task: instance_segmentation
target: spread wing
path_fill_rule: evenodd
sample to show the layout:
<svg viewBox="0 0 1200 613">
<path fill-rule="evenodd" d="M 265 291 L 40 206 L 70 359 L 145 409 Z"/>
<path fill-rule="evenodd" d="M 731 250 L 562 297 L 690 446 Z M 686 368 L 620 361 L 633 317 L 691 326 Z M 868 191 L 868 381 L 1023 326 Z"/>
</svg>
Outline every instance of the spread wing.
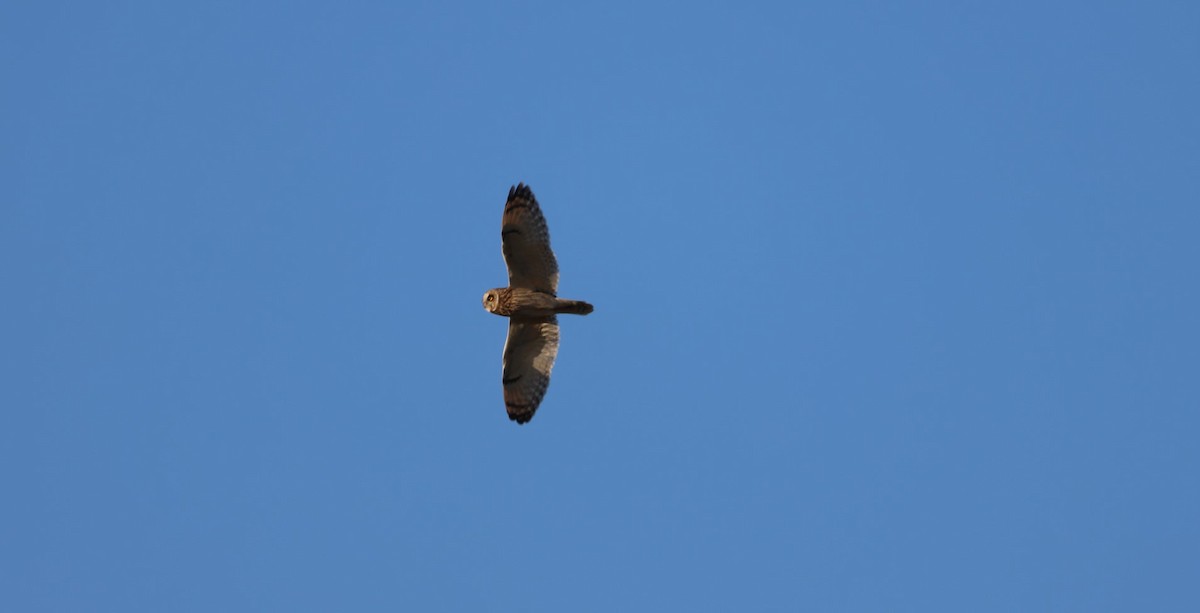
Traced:
<svg viewBox="0 0 1200 613">
<path fill-rule="evenodd" d="M 510 287 L 528 288 L 556 295 L 558 280 L 558 265 L 551 249 L 548 228 L 539 206 L 530 188 L 522 183 L 510 189 L 502 219 L 502 249 L 508 269 Z"/>
<path fill-rule="evenodd" d="M 528 422 L 533 416 L 546 392 L 559 344 L 559 327 L 555 316 L 539 319 L 511 319 L 503 356 L 502 379 L 505 403 L 509 417 L 520 424 Z"/>
</svg>

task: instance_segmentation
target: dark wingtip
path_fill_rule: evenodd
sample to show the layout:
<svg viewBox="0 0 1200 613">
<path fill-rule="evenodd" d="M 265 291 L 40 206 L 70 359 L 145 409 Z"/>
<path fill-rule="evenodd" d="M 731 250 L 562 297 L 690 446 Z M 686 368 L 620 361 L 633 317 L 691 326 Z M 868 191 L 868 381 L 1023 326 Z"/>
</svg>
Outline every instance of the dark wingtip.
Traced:
<svg viewBox="0 0 1200 613">
<path fill-rule="evenodd" d="M 530 421 L 536 411 L 536 406 L 531 409 L 529 405 L 523 404 L 519 404 L 506 402 L 506 406 L 508 417 L 519 424 L 522 425 Z"/>
<path fill-rule="evenodd" d="M 522 197 L 532 199 L 534 198 L 531 188 L 522 182 L 519 182 L 516 186 L 512 186 L 508 195 L 508 199 L 511 200 L 515 197 Z"/>
</svg>

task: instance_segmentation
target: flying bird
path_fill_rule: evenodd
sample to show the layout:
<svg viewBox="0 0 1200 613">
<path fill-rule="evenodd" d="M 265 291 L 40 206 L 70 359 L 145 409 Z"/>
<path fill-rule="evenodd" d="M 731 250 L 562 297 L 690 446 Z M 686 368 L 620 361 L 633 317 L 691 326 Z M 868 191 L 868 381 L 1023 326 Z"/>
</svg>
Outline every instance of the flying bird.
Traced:
<svg viewBox="0 0 1200 613">
<path fill-rule="evenodd" d="M 488 290 L 483 297 L 483 307 L 489 312 L 509 318 L 509 329 L 503 353 L 502 378 L 504 400 L 509 418 L 519 424 L 527 423 L 533 416 L 546 392 L 559 345 L 559 328 L 556 315 L 560 313 L 586 315 L 593 311 L 593 306 L 585 301 L 559 299 L 556 294 L 559 275 L 557 261 L 551 248 L 548 227 L 537 201 L 529 187 L 521 183 L 510 189 L 502 217 L 502 251 L 508 269 L 509 287 Z"/>
</svg>

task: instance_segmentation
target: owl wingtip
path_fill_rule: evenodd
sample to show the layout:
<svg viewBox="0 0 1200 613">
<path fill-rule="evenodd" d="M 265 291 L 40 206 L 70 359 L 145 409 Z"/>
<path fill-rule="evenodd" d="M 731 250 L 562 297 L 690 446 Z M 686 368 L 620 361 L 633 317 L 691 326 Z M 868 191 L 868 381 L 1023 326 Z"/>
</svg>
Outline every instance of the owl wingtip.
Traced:
<svg viewBox="0 0 1200 613">
<path fill-rule="evenodd" d="M 529 404 L 522 404 L 511 402 L 506 399 L 506 403 L 507 414 L 510 419 L 521 425 L 525 424 L 531 420 L 537 409 L 536 405 L 531 408 Z"/>
<path fill-rule="evenodd" d="M 532 413 L 518 414 L 514 414 L 510 413 L 509 416 L 510 420 L 511 420 L 522 426 L 531 421 L 533 415 Z"/>
<path fill-rule="evenodd" d="M 532 198 L 532 192 L 530 187 L 522 182 L 520 182 L 516 185 L 511 187 L 508 196 L 510 200 L 516 197 L 525 197 Z"/>
</svg>

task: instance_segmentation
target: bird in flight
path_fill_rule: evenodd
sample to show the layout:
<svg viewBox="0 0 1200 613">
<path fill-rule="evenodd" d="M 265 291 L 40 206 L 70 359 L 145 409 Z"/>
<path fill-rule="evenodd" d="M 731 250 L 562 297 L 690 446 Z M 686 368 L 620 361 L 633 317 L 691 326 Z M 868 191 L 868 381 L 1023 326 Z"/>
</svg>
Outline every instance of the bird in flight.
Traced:
<svg viewBox="0 0 1200 613">
<path fill-rule="evenodd" d="M 547 224 L 531 189 L 522 183 L 510 189 L 502 217 L 502 250 L 508 271 L 509 287 L 488 290 L 483 297 L 483 307 L 489 312 L 509 318 L 509 329 L 503 353 L 502 379 L 504 400 L 509 418 L 519 424 L 527 423 L 533 416 L 546 392 L 559 345 L 559 328 L 556 315 L 560 313 L 586 315 L 593 311 L 593 306 L 585 301 L 559 299 L 556 294 L 559 275 L 557 261 L 551 248 Z"/>
</svg>

